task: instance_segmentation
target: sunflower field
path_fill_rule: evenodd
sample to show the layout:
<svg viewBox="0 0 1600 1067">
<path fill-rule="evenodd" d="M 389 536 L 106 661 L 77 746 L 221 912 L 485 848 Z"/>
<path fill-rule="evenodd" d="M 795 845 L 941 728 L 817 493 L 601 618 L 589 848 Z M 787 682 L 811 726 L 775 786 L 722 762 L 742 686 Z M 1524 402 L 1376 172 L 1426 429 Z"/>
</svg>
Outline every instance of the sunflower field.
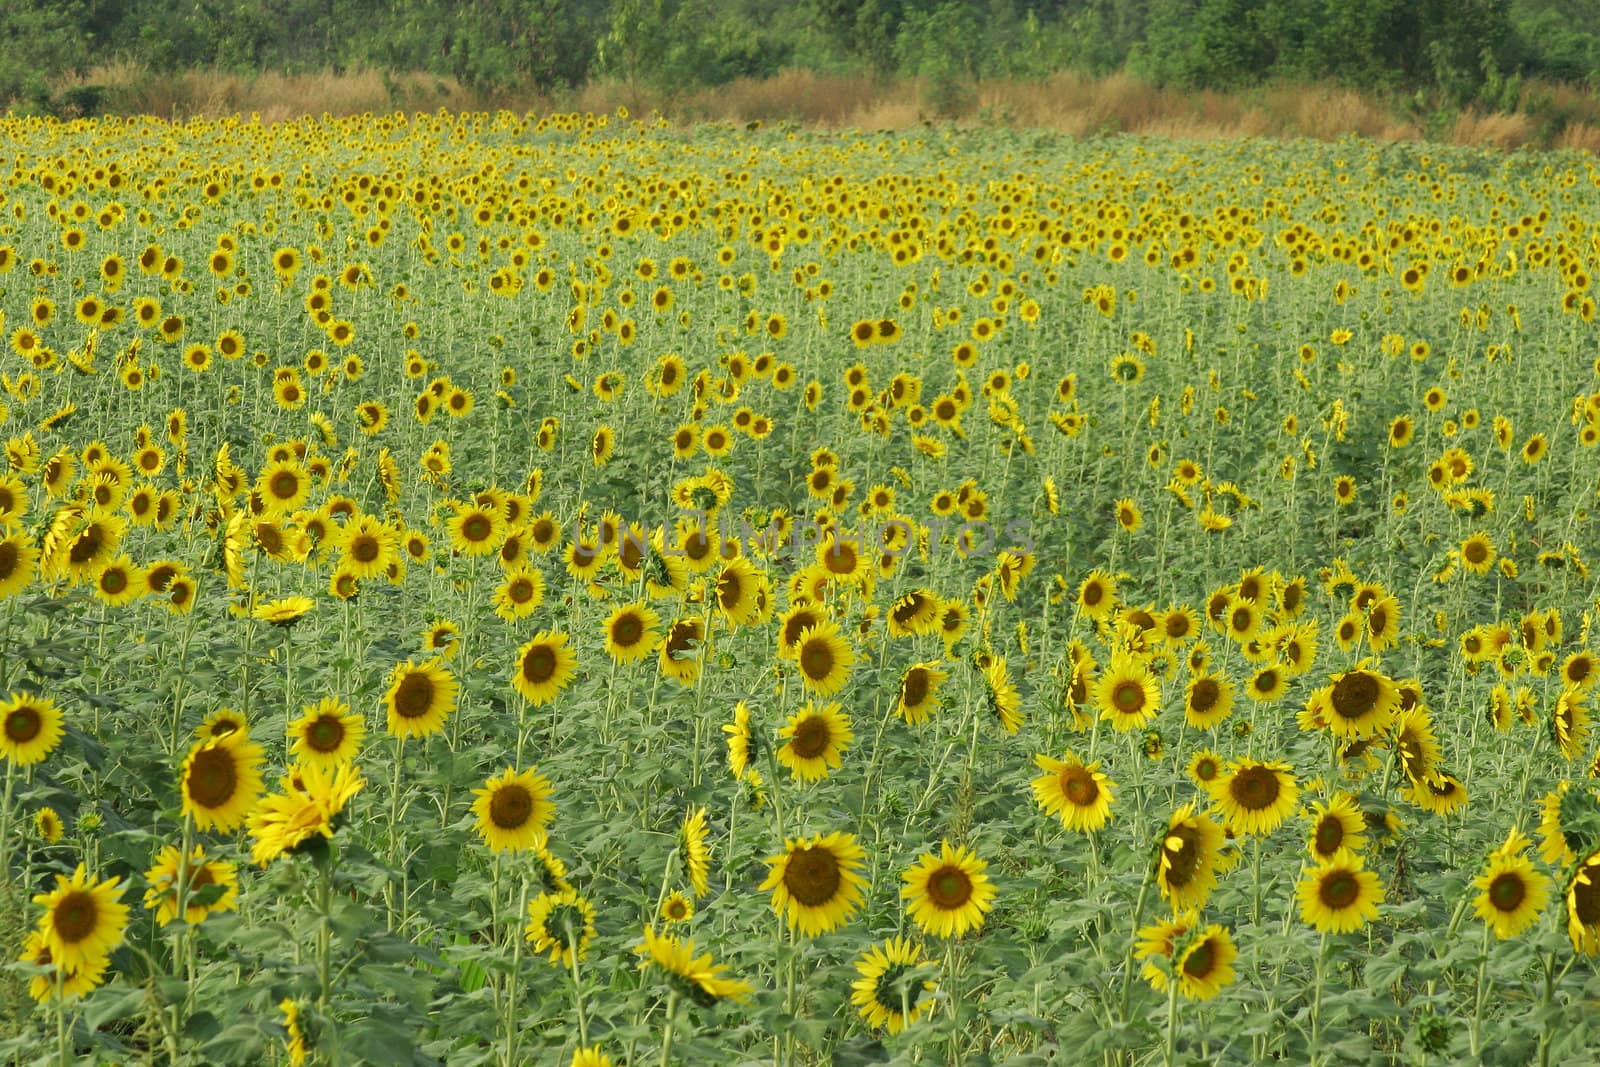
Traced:
<svg viewBox="0 0 1600 1067">
<path fill-rule="evenodd" d="M 1600 169 L 1591 157 L 1368 143 L 1196 143 L 926 127 L 900 134 L 672 125 L 615 115 L 401 114 L 287 122 L 3 119 L 0 189 L 0 764 L 0 1052 L 12 1062 L 217 1064 L 1574 1063 L 1600 1056 L 1600 759 L 1593 730 L 1600 386 L 1593 279 L 1600 270 Z"/>
</svg>

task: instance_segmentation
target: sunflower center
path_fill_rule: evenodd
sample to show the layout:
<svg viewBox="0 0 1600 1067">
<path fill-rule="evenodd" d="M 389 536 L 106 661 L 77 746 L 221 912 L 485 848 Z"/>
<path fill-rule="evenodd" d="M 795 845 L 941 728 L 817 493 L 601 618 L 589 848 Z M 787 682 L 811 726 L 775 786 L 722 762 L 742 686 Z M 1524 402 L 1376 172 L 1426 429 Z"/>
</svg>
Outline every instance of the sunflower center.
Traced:
<svg viewBox="0 0 1600 1067">
<path fill-rule="evenodd" d="M 191 892 L 195 891 L 216 883 L 216 877 L 209 864 L 204 864 L 191 870 L 190 887 Z M 191 907 L 194 902 L 191 900 Z"/>
<path fill-rule="evenodd" d="M 824 556 L 824 564 L 829 572 L 837 575 L 846 576 L 853 574 L 856 568 L 857 556 L 853 548 L 847 544 L 835 543 Z"/>
<path fill-rule="evenodd" d="M 934 905 L 942 910 L 956 910 L 965 905 L 972 897 L 974 888 L 970 877 L 958 867 L 944 866 L 937 870 L 927 880 L 927 895 Z"/>
<path fill-rule="evenodd" d="M 13 743 L 24 744 L 33 740 L 43 731 L 43 718 L 38 709 L 25 705 L 10 712 L 5 719 L 4 728 L 5 737 Z"/>
<path fill-rule="evenodd" d="M 427 714 L 433 703 L 435 688 L 433 681 L 425 674 L 414 672 L 406 675 L 397 687 L 393 700 L 393 704 L 396 714 L 403 718 L 417 718 Z"/>
<path fill-rule="evenodd" d="M 373 562 L 379 558 L 380 552 L 380 546 L 377 539 L 369 536 L 361 536 L 352 540 L 349 550 L 349 556 L 358 562 L 364 564 Z"/>
<path fill-rule="evenodd" d="M 1100 789 L 1092 774 L 1083 767 L 1071 767 L 1061 773 L 1061 788 L 1068 801 L 1077 807 L 1089 807 L 1099 798 Z"/>
<path fill-rule="evenodd" d="M 1592 927 L 1600 924 L 1600 885 L 1591 880 L 1587 884 L 1581 880 L 1576 880 L 1569 891 L 1571 910 L 1581 925 Z M 1588 873 L 1588 877 L 1593 879 L 1593 869 L 1586 866 L 1582 869 Z"/>
<path fill-rule="evenodd" d="M 668 659 L 677 659 L 680 654 L 691 652 L 693 643 L 697 641 L 700 635 L 698 626 L 689 622 L 680 622 L 675 624 L 664 646 Z"/>
<path fill-rule="evenodd" d="M 1488 890 L 1489 900 L 1496 909 L 1505 912 L 1514 912 L 1527 896 L 1527 885 L 1520 873 L 1508 871 L 1500 874 L 1491 883 Z"/>
<path fill-rule="evenodd" d="M 1364 671 L 1346 673 L 1333 687 L 1331 697 L 1332 709 L 1344 718 L 1358 719 L 1372 712 L 1376 708 L 1381 687 L 1372 675 Z"/>
<path fill-rule="evenodd" d="M 533 812 L 534 804 L 531 794 L 524 786 L 512 783 L 498 787 L 490 797 L 488 809 L 490 819 L 495 826 L 503 830 L 512 830 L 520 828 L 527 822 Z"/>
<path fill-rule="evenodd" d="M 1187 978 L 1204 979 L 1212 973 L 1216 964 L 1216 952 L 1212 941 L 1207 939 L 1194 947 L 1185 955 L 1181 967 L 1183 973 Z"/>
<path fill-rule="evenodd" d="M 807 611 L 801 611 L 792 616 L 784 625 L 783 634 L 784 645 L 792 646 L 799 641 L 805 630 L 816 626 L 821 620 L 814 614 Z"/>
<path fill-rule="evenodd" d="M 280 500 L 291 500 L 299 493 L 299 477 L 291 471 L 284 470 L 277 473 L 269 482 L 269 492 L 276 498 Z"/>
<path fill-rule="evenodd" d="M 101 549 L 103 542 L 99 528 L 92 526 L 79 535 L 69 552 L 69 560 L 75 564 L 83 564 L 95 558 Z"/>
<path fill-rule="evenodd" d="M 1113 702 L 1118 710 L 1125 714 L 1131 714 L 1142 709 L 1146 701 L 1146 697 L 1143 686 L 1135 682 L 1125 681 L 1117 684 L 1113 692 Z"/>
<path fill-rule="evenodd" d="M 820 681 L 827 678 L 833 670 L 835 659 L 833 652 L 824 639 L 813 639 L 805 644 L 800 653 L 799 662 L 802 670 L 808 678 L 814 681 Z"/>
<path fill-rule="evenodd" d="M 1180 889 L 1190 883 L 1196 875 L 1200 859 L 1198 831 L 1185 824 L 1171 829 L 1163 843 L 1162 852 L 1168 886 Z"/>
<path fill-rule="evenodd" d="M 739 576 L 735 573 L 726 573 L 718 579 L 717 592 L 719 603 L 724 609 L 730 610 L 739 606 L 743 598 L 743 584 Z"/>
<path fill-rule="evenodd" d="M 304 736 L 309 747 L 320 753 L 331 753 L 338 749 L 345 736 L 345 728 L 338 718 L 330 716 L 324 716 L 317 719 L 306 728 Z"/>
<path fill-rule="evenodd" d="M 1314 832 L 1316 851 L 1322 855 L 1332 855 L 1345 841 L 1345 830 L 1341 821 L 1333 816 L 1325 816 L 1317 825 Z"/>
<path fill-rule="evenodd" d="M 0 582 L 10 577 L 17 571 L 20 558 L 20 549 L 16 543 L 8 540 L 0 542 Z"/>
<path fill-rule="evenodd" d="M 612 625 L 611 632 L 613 643 L 622 648 L 630 648 L 638 644 L 643 634 L 643 621 L 638 615 L 630 613 L 618 618 Z"/>
<path fill-rule="evenodd" d="M 547 645 L 539 644 L 530 649 L 524 657 L 522 664 L 522 675 L 528 681 L 535 684 L 548 681 L 556 671 L 557 660 L 554 650 Z"/>
<path fill-rule="evenodd" d="M 1190 693 L 1189 705 L 1192 710 L 1197 713 L 1204 713 L 1210 711 L 1217 703 L 1220 693 L 1219 687 L 1213 679 L 1207 678 L 1202 678 L 1195 683 Z"/>
<path fill-rule="evenodd" d="M 928 695 L 929 681 L 927 670 L 919 667 L 910 669 L 903 678 L 901 699 L 903 704 L 908 707 L 916 707 L 921 705 Z"/>
<path fill-rule="evenodd" d="M 1360 884 L 1353 871 L 1339 869 L 1323 877 L 1320 883 L 1318 891 L 1321 902 L 1332 911 L 1339 911 L 1349 908 L 1360 898 Z"/>
<path fill-rule="evenodd" d="M 902 963 L 895 963 L 886 968 L 873 987 L 873 999 L 892 1016 L 899 1016 L 905 1007 L 901 997 L 902 990 L 901 986 L 912 967 Z"/>
<path fill-rule="evenodd" d="M 127 590 L 129 582 L 127 573 L 119 568 L 109 568 L 101 574 L 100 583 L 101 590 L 110 595 L 117 595 Z"/>
<path fill-rule="evenodd" d="M 1097 583 L 1092 583 L 1084 587 L 1080 598 L 1083 604 L 1088 607 L 1097 606 L 1103 599 L 1105 590 Z"/>
<path fill-rule="evenodd" d="M 1463 546 L 1462 553 L 1467 562 L 1475 564 L 1482 563 L 1487 559 L 1488 551 L 1488 546 L 1480 541 L 1473 540 L 1468 542 Z"/>
<path fill-rule="evenodd" d="M 1587 680 L 1592 673 L 1593 665 L 1591 661 L 1583 657 L 1575 658 L 1568 666 L 1565 673 L 1568 681 L 1574 684 L 1580 684 Z M 3 558 L 0 558 L 0 577 L 3 577 Z"/>
<path fill-rule="evenodd" d="M 1229 784 L 1229 790 L 1235 802 L 1242 808 L 1253 812 L 1269 808 L 1278 798 L 1282 787 L 1277 775 L 1268 767 L 1256 765 L 1238 771 Z"/>
<path fill-rule="evenodd" d="M 835 899 L 843 887 L 843 874 L 837 856 L 829 849 L 821 845 L 792 851 L 787 860 L 782 880 L 786 891 L 801 904 L 808 907 L 820 907 Z"/>
<path fill-rule="evenodd" d="M 82 890 L 74 890 L 67 893 L 55 906 L 52 911 L 51 921 L 55 931 L 62 941 L 69 944 L 77 944 L 92 935 L 98 926 L 99 909 L 92 893 Z"/>
<path fill-rule="evenodd" d="M 797 758 L 809 760 L 817 758 L 827 751 L 831 743 L 832 737 L 828 722 L 822 716 L 811 716 L 797 724 L 789 743 L 790 750 Z"/>
</svg>

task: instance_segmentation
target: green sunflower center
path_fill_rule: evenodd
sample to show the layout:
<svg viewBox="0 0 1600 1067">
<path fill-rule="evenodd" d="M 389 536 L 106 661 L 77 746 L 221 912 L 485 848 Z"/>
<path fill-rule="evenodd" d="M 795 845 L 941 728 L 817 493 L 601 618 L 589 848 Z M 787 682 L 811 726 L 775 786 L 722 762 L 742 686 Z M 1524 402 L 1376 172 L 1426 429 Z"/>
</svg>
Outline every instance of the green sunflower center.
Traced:
<svg viewBox="0 0 1600 1067">
<path fill-rule="evenodd" d="M 844 886 L 844 876 L 838 858 L 829 848 L 820 845 L 796 850 L 788 855 L 782 880 L 785 890 L 801 904 L 808 907 L 821 907 L 834 900 Z"/>
<path fill-rule="evenodd" d="M 1491 903 L 1497 910 L 1504 912 L 1514 912 L 1529 894 L 1527 884 L 1521 873 L 1513 871 L 1507 871 L 1498 875 L 1491 883 L 1488 889 L 1488 896 Z"/>
<path fill-rule="evenodd" d="M 461 526 L 462 538 L 470 543 L 478 543 L 488 539 L 493 529 L 493 524 L 489 517 L 479 513 L 475 513 L 468 516 Z"/>
<path fill-rule="evenodd" d="M 1134 681 L 1124 681 L 1117 684 L 1113 691 L 1113 701 L 1118 711 L 1128 715 L 1139 711 L 1145 706 L 1146 696 L 1143 686 Z"/>
<path fill-rule="evenodd" d="M 277 473 L 269 482 L 269 491 L 274 498 L 281 500 L 291 500 L 298 494 L 300 487 L 299 477 L 292 471 L 284 470 Z"/>
<path fill-rule="evenodd" d="M 1324 876 L 1320 881 L 1318 892 L 1322 904 L 1332 911 L 1338 912 L 1350 908 L 1360 897 L 1360 883 L 1354 872 L 1342 869 L 1338 869 Z"/>
</svg>

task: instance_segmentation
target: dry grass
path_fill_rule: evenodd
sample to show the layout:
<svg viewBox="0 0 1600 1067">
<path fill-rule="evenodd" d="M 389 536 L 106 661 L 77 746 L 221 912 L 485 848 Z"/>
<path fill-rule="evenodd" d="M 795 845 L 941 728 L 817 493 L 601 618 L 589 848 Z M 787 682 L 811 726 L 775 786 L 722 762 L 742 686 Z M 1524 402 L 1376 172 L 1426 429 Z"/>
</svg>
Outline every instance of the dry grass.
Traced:
<svg viewBox="0 0 1600 1067">
<path fill-rule="evenodd" d="M 884 81 L 860 75 L 832 75 L 792 69 L 766 79 L 741 79 L 717 88 L 670 93 L 614 82 L 597 82 L 555 98 L 526 93 L 496 97 L 472 92 L 450 79 L 415 73 L 391 74 L 368 70 L 288 75 L 268 71 L 251 77 L 204 70 L 159 76 L 133 63 L 99 66 L 84 77 L 57 86 L 58 93 L 79 84 L 104 87 L 109 109 L 175 118 L 257 113 L 264 122 L 325 113 L 337 116 L 405 110 L 482 110 L 614 112 L 621 105 L 638 115 L 658 111 L 677 121 L 788 122 L 822 128 L 903 129 L 933 120 L 1051 130 L 1079 137 L 1123 131 L 1195 140 L 1265 136 L 1333 140 L 1352 134 L 1383 141 L 1420 140 L 1423 127 L 1375 96 L 1333 85 L 1279 84 L 1241 93 L 1197 92 L 1157 87 L 1122 72 L 1098 78 L 1067 71 L 1037 81 L 995 80 L 951 87 L 907 79 Z M 1516 112 L 1460 112 L 1442 133 L 1449 142 L 1512 149 L 1535 145 L 1600 152 L 1600 97 L 1571 86 L 1538 84 L 1525 86 Z"/>
</svg>

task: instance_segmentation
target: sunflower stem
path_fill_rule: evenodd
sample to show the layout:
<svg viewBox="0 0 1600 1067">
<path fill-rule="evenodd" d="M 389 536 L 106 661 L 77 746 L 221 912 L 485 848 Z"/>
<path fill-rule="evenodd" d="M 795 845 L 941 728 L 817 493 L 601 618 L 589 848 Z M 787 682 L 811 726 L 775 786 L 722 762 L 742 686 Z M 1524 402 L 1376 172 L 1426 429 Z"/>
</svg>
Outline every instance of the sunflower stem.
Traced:
<svg viewBox="0 0 1600 1067">
<path fill-rule="evenodd" d="M 574 984 L 574 1000 L 581 1044 L 588 1046 L 587 1021 L 579 967 L 579 938 L 573 929 L 569 910 L 565 923 L 566 943 L 569 949 L 568 955 L 571 972 Z"/>
<path fill-rule="evenodd" d="M 0 881 L 10 886 L 10 853 L 11 815 L 16 765 L 14 761 L 7 758 L 3 799 L 0 803 Z"/>
<path fill-rule="evenodd" d="M 61 1067 L 70 1067 L 74 1058 L 72 1050 L 69 1046 L 64 987 L 65 983 L 65 968 L 57 963 L 55 970 L 56 1017 L 57 1029 L 58 1058 Z"/>
<path fill-rule="evenodd" d="M 1320 1061 L 1319 1051 L 1320 1047 L 1321 1025 L 1320 1008 L 1324 981 L 1325 961 L 1327 946 L 1327 935 L 1325 931 L 1320 937 L 1314 972 L 1314 989 L 1311 1010 L 1311 1024 L 1310 1057 L 1313 1067 Z"/>
<path fill-rule="evenodd" d="M 320 879 L 318 887 L 317 902 L 319 921 L 317 947 L 317 960 L 319 984 L 319 1010 L 326 1013 L 331 993 L 330 969 L 332 924 L 331 905 L 333 876 L 335 860 L 331 847 L 329 853 L 321 858 L 317 865 L 320 869 Z"/>
<path fill-rule="evenodd" d="M 513 926 L 513 944 L 512 967 L 507 979 L 507 992 L 503 1022 L 506 1032 L 506 1062 L 509 1067 L 517 1063 L 517 1049 L 519 1033 L 516 1017 L 517 978 L 519 974 L 522 949 L 525 937 L 517 935 Z M 518 916 L 527 914 L 527 881 L 525 877 L 521 881 Z"/>
<path fill-rule="evenodd" d="M 406 737 L 402 735 L 397 738 L 391 789 L 391 800 L 388 831 L 389 839 L 389 865 L 392 870 L 399 867 L 400 840 L 399 833 L 401 783 Z M 386 888 L 389 903 L 388 912 L 390 931 L 396 930 L 396 914 L 400 913 L 403 926 L 403 912 L 405 905 L 405 872 L 401 869 L 401 899 L 396 902 L 394 883 L 390 882 Z"/>
<path fill-rule="evenodd" d="M 1490 943 L 1490 924 L 1485 922 L 1483 926 L 1481 949 L 1482 956 L 1477 971 L 1475 995 L 1475 1008 L 1472 1018 L 1470 1033 L 1470 1053 L 1475 1060 L 1478 1056 L 1480 1047 L 1481 1022 L 1484 1012 L 1484 1006 L 1489 982 L 1486 975 Z"/>
<path fill-rule="evenodd" d="M 1176 1062 L 1176 1002 L 1178 983 L 1178 976 L 1174 975 L 1168 983 L 1168 990 L 1165 1045 L 1163 1062 L 1170 1067 Z"/>
<path fill-rule="evenodd" d="M 669 993 L 661 1054 L 659 1062 L 660 1067 L 667 1067 L 670 1061 L 679 996 L 678 991 L 674 990 Z"/>
<path fill-rule="evenodd" d="M 1132 964 L 1143 907 L 1150 885 L 1154 878 L 1159 857 L 1155 857 L 1152 861 L 1142 882 L 1132 915 L 1132 928 L 1124 958 L 1124 977 L 1121 995 L 1121 1016 L 1124 1021 L 1128 1020 L 1129 1016 L 1133 970 Z"/>
</svg>

